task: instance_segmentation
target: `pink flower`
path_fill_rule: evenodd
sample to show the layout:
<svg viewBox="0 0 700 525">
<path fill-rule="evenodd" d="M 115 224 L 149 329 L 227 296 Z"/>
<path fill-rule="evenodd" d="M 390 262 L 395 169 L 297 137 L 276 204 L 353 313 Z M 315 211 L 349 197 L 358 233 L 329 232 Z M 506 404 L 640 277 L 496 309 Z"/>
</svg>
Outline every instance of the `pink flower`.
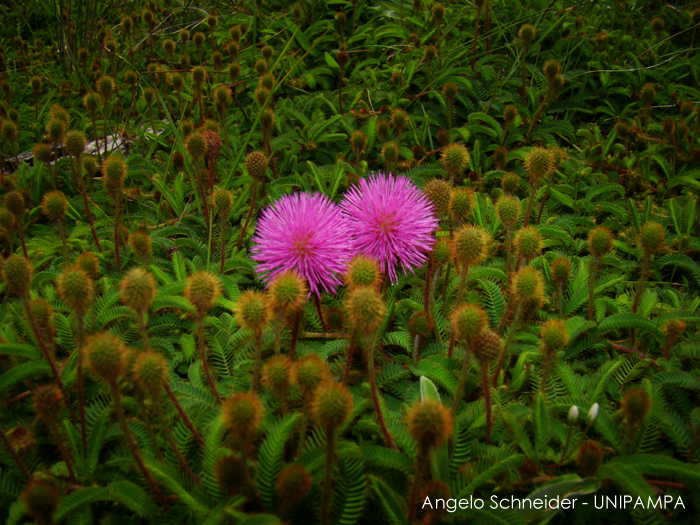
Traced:
<svg viewBox="0 0 700 525">
<path fill-rule="evenodd" d="M 321 291 L 334 294 L 337 285 L 342 284 L 342 276 L 352 255 L 352 249 L 347 220 L 338 206 L 322 194 L 296 193 L 284 196 L 266 208 L 257 224 L 256 232 L 253 238 L 252 259 L 259 263 L 256 270 L 267 286 L 278 275 L 286 271 L 294 270 L 307 280 L 311 291 L 320 296 Z"/>
<path fill-rule="evenodd" d="M 433 233 L 439 222 L 434 213 L 434 206 L 409 178 L 388 176 L 380 173 L 367 179 L 360 180 L 359 184 L 349 189 L 341 205 L 348 218 L 355 252 L 375 258 L 379 262 L 381 270 L 387 273 L 393 283 L 398 281 L 396 266 L 400 264 L 405 274 L 414 268 L 422 266 L 434 243 Z"/>
</svg>

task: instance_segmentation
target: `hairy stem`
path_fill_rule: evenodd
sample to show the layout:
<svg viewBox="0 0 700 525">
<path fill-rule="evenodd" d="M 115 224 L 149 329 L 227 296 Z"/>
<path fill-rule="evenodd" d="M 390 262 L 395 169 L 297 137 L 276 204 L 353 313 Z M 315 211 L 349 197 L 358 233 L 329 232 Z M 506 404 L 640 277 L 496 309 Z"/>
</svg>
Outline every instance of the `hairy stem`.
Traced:
<svg viewBox="0 0 700 525">
<path fill-rule="evenodd" d="M 376 382 L 374 366 L 374 334 L 368 334 L 366 341 L 366 354 L 368 369 L 368 377 L 370 384 L 374 406 L 382 432 L 390 448 L 398 450 L 392 439 L 386 426 L 380 404 L 378 390 Z"/>
<path fill-rule="evenodd" d="M 195 428 L 190 419 L 180 404 L 173 392 L 171 388 L 166 381 L 163 386 L 171 401 L 176 408 L 180 416 L 185 424 L 192 434 L 194 438 L 200 445 L 204 444 L 203 438 Z"/>
<path fill-rule="evenodd" d="M 501 351 L 501 352 L 496 370 L 494 374 L 493 383 L 495 387 L 500 375 L 508 349 L 518 325 L 523 307 L 523 303 L 522 299 L 519 303 L 516 311 L 505 343 Z"/>
<path fill-rule="evenodd" d="M 321 525 L 329 525 L 329 509 L 331 496 L 332 474 L 335 452 L 334 448 L 335 444 L 335 428 L 329 425 L 326 429 L 326 454 L 325 477 L 323 489 L 321 508 Z"/>
<path fill-rule="evenodd" d="M 208 383 L 215 397 L 218 404 L 221 405 L 222 401 L 219 394 L 210 371 L 207 358 L 207 351 L 205 343 L 204 324 L 204 318 L 200 314 L 198 321 L 198 342 L 202 364 Z"/>
</svg>

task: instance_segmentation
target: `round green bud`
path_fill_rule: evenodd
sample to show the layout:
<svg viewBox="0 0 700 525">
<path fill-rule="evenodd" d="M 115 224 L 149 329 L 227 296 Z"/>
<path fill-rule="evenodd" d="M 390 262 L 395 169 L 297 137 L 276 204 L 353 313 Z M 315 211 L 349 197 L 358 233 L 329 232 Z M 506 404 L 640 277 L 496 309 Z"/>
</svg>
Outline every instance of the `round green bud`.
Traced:
<svg viewBox="0 0 700 525">
<path fill-rule="evenodd" d="M 640 243 L 643 250 L 650 254 L 655 254 L 660 252 L 664 248 L 666 240 L 666 233 L 664 227 L 658 222 L 648 222 L 642 227 L 640 237 Z"/>
<path fill-rule="evenodd" d="M 85 311 L 86 306 L 92 301 L 94 292 L 92 279 L 81 269 L 77 267 L 72 267 L 64 270 L 57 278 L 57 288 L 58 294 L 62 301 L 73 310 Z"/>
<path fill-rule="evenodd" d="M 318 424 L 328 429 L 333 429 L 341 425 L 345 422 L 352 411 L 353 403 L 353 399 L 346 386 L 339 383 L 332 382 L 328 382 L 318 388 L 312 406 L 312 412 Z"/>
<path fill-rule="evenodd" d="M 441 161 L 444 171 L 449 174 L 460 174 L 464 172 L 468 166 L 470 161 L 470 157 L 468 149 L 464 145 L 457 143 L 452 143 L 445 147 L 441 156 Z"/>
<path fill-rule="evenodd" d="M 205 153 L 206 149 L 206 143 L 205 139 L 201 133 L 197 132 L 193 132 L 187 137 L 186 142 L 186 147 L 187 151 L 193 159 L 199 159 L 203 157 Z"/>
<path fill-rule="evenodd" d="M 302 305 L 308 293 L 308 289 L 304 280 L 296 272 L 288 271 L 277 276 L 268 289 L 268 296 L 270 305 L 273 311 L 284 314 L 288 314 L 298 311 Z"/>
<path fill-rule="evenodd" d="M 465 222 L 472 212 L 474 205 L 474 194 L 472 190 L 459 187 L 452 190 L 449 208 L 450 217 L 454 225 L 458 225 Z"/>
<path fill-rule="evenodd" d="M 218 278 L 212 273 L 208 271 L 200 271 L 191 275 L 187 279 L 184 294 L 187 300 L 195 306 L 200 316 L 212 308 L 214 304 L 221 294 L 221 285 Z"/>
<path fill-rule="evenodd" d="M 533 147 L 527 155 L 524 167 L 532 182 L 536 182 L 543 178 L 548 176 L 553 170 L 553 157 L 551 151 L 547 149 L 539 147 Z"/>
<path fill-rule="evenodd" d="M 233 196 L 231 192 L 223 187 L 217 186 L 214 192 L 214 203 L 217 210 L 218 215 L 221 220 L 225 220 L 230 212 L 232 207 L 233 201 Z"/>
<path fill-rule="evenodd" d="M 36 161 L 46 163 L 51 159 L 51 148 L 46 144 L 42 142 L 36 144 L 33 148 L 33 154 Z"/>
<path fill-rule="evenodd" d="M 144 312 L 151 306 L 156 290 L 156 282 L 152 274 L 143 268 L 134 268 L 127 273 L 122 279 L 120 283 L 120 300 L 134 311 L 139 312 Z"/>
<path fill-rule="evenodd" d="M 470 342 L 476 338 L 487 325 L 486 315 L 483 309 L 479 306 L 472 304 L 466 303 L 454 310 L 451 319 L 452 327 L 457 339 Z"/>
<path fill-rule="evenodd" d="M 452 185 L 447 181 L 442 179 L 434 178 L 425 184 L 423 191 L 434 206 L 436 215 L 440 217 L 444 216 L 449 210 L 452 193 Z"/>
<path fill-rule="evenodd" d="M 348 295 L 347 304 L 347 308 L 350 321 L 353 327 L 359 332 L 364 335 L 368 335 L 374 332 L 379 326 L 383 320 L 386 313 L 386 308 L 381 298 L 375 288 L 365 287 L 352 289 Z"/>
<path fill-rule="evenodd" d="M 522 41 L 527 44 L 531 43 L 534 39 L 536 35 L 536 31 L 533 25 L 529 24 L 524 24 L 519 31 L 519 36 Z"/>
<path fill-rule="evenodd" d="M 102 180 L 108 194 L 114 196 L 120 193 L 126 176 L 127 168 L 124 159 L 120 156 L 112 154 L 102 163 L 102 172 L 103 176 Z"/>
<path fill-rule="evenodd" d="M 124 370 L 126 363 L 127 350 L 118 337 L 109 332 L 103 332 L 94 336 L 87 342 L 86 347 L 87 367 L 97 379 L 109 383 L 115 383 Z"/>
<path fill-rule="evenodd" d="M 346 282 L 351 289 L 362 287 L 376 287 L 381 276 L 379 265 L 374 259 L 363 255 L 359 255 L 354 258 L 348 266 L 346 277 Z"/>
<path fill-rule="evenodd" d="M 498 334 L 486 326 L 471 342 L 471 349 L 476 359 L 481 363 L 488 363 L 500 357 L 501 350 L 501 343 Z"/>
<path fill-rule="evenodd" d="M 464 225 L 454 233 L 453 242 L 453 254 L 455 259 L 460 265 L 475 266 L 484 260 L 487 254 L 489 238 L 487 234 L 482 228 L 472 225 Z"/>
<path fill-rule="evenodd" d="M 138 354 L 134 368 L 134 377 L 141 388 L 150 392 L 154 395 L 158 394 L 167 380 L 168 376 L 168 365 L 166 359 L 161 355 L 153 351 L 149 351 Z"/>
<path fill-rule="evenodd" d="M 553 261 L 551 267 L 551 271 L 552 279 L 557 282 L 564 283 L 568 282 L 571 272 L 571 264 L 568 258 L 564 257 L 559 257 Z"/>
<path fill-rule="evenodd" d="M 84 152 L 86 144 L 86 139 L 85 134 L 77 130 L 71 130 L 66 133 L 64 140 L 64 144 L 66 149 L 71 156 L 75 157 L 79 157 Z"/>
<path fill-rule="evenodd" d="M 6 285 L 6 289 L 9 294 L 21 296 L 29 293 L 32 277 L 33 279 L 33 269 L 29 260 L 19 255 L 12 255 L 6 259 L 2 270 L 3 278 Z"/>
<path fill-rule="evenodd" d="M 25 209 L 25 202 L 24 198 L 20 192 L 16 191 L 11 191 L 6 194 L 3 200 L 6 207 L 15 217 L 19 219 L 24 213 Z"/>
<path fill-rule="evenodd" d="M 327 381 L 329 375 L 328 366 L 316 354 L 310 354 L 297 361 L 292 371 L 292 381 L 307 399 L 314 393 L 319 386 Z"/>
<path fill-rule="evenodd" d="M 255 334 L 260 335 L 269 321 L 269 317 L 264 293 L 253 290 L 248 290 L 240 295 L 235 311 L 237 323 L 244 329 L 249 330 Z"/>
<path fill-rule="evenodd" d="M 259 430 L 263 417 L 263 406 L 259 397 L 253 392 L 242 393 L 231 397 L 226 400 L 222 408 L 222 415 L 225 428 L 233 435 L 244 440 L 255 435 Z"/>
<path fill-rule="evenodd" d="M 286 393 L 290 384 L 290 377 L 291 373 L 289 360 L 285 357 L 277 356 L 267 361 L 263 368 L 262 375 L 262 383 L 270 390 L 278 394 Z"/>
<path fill-rule="evenodd" d="M 552 355 L 557 352 L 564 349 L 567 345 L 569 340 L 568 332 L 563 321 L 559 320 L 548 320 L 542 328 L 540 334 L 545 354 Z"/>
<path fill-rule="evenodd" d="M 267 170 L 268 160 L 265 154 L 259 151 L 255 151 L 248 154 L 246 158 L 245 165 L 247 171 L 252 178 L 257 181 L 261 181 L 265 178 Z"/>
<path fill-rule="evenodd" d="M 518 256 L 526 259 L 531 260 L 540 254 L 542 250 L 542 239 L 537 229 L 531 226 L 529 226 L 519 231 L 516 235 L 514 242 Z"/>
<path fill-rule="evenodd" d="M 428 451 L 434 449 L 451 438 L 453 425 L 452 416 L 449 410 L 437 399 L 428 398 L 416 402 L 409 411 L 406 417 L 406 421 L 409 433 L 416 441 L 422 450 Z"/>
<path fill-rule="evenodd" d="M 500 221 L 511 227 L 516 224 L 521 211 L 520 202 L 518 198 L 511 195 L 503 195 L 498 200 L 496 206 L 496 210 Z"/>
<path fill-rule="evenodd" d="M 601 257 L 608 253 L 613 248 L 613 236 L 609 229 L 603 226 L 598 226 L 589 233 L 588 240 L 588 249 L 590 253 L 596 257 Z"/>
<path fill-rule="evenodd" d="M 382 155 L 385 162 L 395 162 L 398 158 L 399 152 L 396 142 L 386 142 L 382 148 Z"/>
<path fill-rule="evenodd" d="M 541 274 L 533 268 L 528 266 L 523 268 L 516 273 L 513 280 L 513 293 L 518 301 L 542 297 L 544 292 Z"/>
</svg>

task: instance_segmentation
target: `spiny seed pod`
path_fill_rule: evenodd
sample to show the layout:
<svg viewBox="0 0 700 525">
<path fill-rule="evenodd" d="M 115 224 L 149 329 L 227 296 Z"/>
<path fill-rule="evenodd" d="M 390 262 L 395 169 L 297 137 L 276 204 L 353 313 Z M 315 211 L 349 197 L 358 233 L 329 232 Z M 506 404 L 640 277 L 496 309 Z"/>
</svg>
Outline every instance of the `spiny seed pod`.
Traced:
<svg viewBox="0 0 700 525">
<path fill-rule="evenodd" d="M 47 125 L 46 130 L 48 136 L 52 142 L 59 142 L 63 135 L 65 127 L 65 123 L 58 119 L 53 118 L 49 120 Z"/>
<path fill-rule="evenodd" d="M 49 302 L 44 299 L 34 299 L 30 301 L 30 312 L 40 330 L 53 334 L 52 317 L 53 319 L 53 310 Z"/>
<path fill-rule="evenodd" d="M 412 315 L 408 323 L 408 329 L 410 334 L 414 337 L 417 335 L 424 336 L 424 337 L 429 335 L 433 329 L 433 322 L 431 316 L 423 310 L 419 310 Z"/>
<path fill-rule="evenodd" d="M 310 491 L 312 483 L 312 479 L 306 468 L 302 465 L 290 465 L 280 471 L 277 481 L 275 486 L 281 502 L 289 508 L 293 508 L 299 505 Z"/>
<path fill-rule="evenodd" d="M 646 391 L 642 387 L 632 389 L 627 392 L 622 402 L 621 407 L 622 412 L 625 418 L 625 421 L 631 428 L 636 429 L 643 423 L 651 408 L 651 401 Z"/>
<path fill-rule="evenodd" d="M 49 161 L 51 157 L 51 149 L 47 144 L 43 143 L 37 143 L 33 148 L 33 154 L 35 159 L 39 162 L 45 163 Z"/>
<path fill-rule="evenodd" d="M 518 112 L 517 108 L 513 105 L 508 105 L 504 110 L 503 118 L 506 124 L 512 125 L 517 117 L 518 116 Z"/>
<path fill-rule="evenodd" d="M 95 335 L 87 342 L 86 347 L 87 367 L 97 379 L 108 383 L 115 382 L 124 370 L 126 363 L 127 350 L 121 342 L 118 337 L 109 332 L 104 332 Z"/>
<path fill-rule="evenodd" d="M 423 189 L 427 197 L 432 203 L 435 209 L 435 212 L 438 217 L 442 217 L 448 213 L 452 191 L 452 185 L 447 181 L 442 179 L 434 178 L 426 183 Z"/>
<path fill-rule="evenodd" d="M 643 250 L 650 254 L 655 254 L 660 252 L 665 247 L 666 235 L 664 227 L 660 223 L 648 221 L 642 228 L 640 235 L 640 243 Z"/>
<path fill-rule="evenodd" d="M 130 237 L 130 244 L 133 251 L 137 254 L 143 258 L 148 256 L 151 252 L 151 241 L 150 236 L 146 233 L 137 231 L 133 233 Z"/>
<path fill-rule="evenodd" d="M 15 217 L 19 219 L 24 213 L 25 209 L 25 202 L 22 194 L 17 191 L 11 191 L 5 195 L 4 199 L 4 203 L 6 207 Z"/>
<path fill-rule="evenodd" d="M 42 85 L 42 81 L 41 77 L 35 76 L 34 76 L 30 78 L 29 84 L 32 90 L 35 95 L 39 95 L 41 93 Z"/>
<path fill-rule="evenodd" d="M 267 157 L 263 152 L 255 151 L 248 154 L 246 158 L 245 166 L 248 173 L 255 181 L 261 181 L 265 179 L 268 163 Z"/>
<path fill-rule="evenodd" d="M 275 77 L 271 73 L 267 73 L 262 75 L 259 79 L 259 86 L 264 88 L 271 91 L 275 83 Z"/>
<path fill-rule="evenodd" d="M 114 80 L 110 76 L 104 75 L 98 80 L 98 90 L 104 99 L 109 99 L 114 90 Z"/>
<path fill-rule="evenodd" d="M 623 139 L 627 138 L 629 136 L 630 128 L 628 124 L 624 121 L 618 121 L 615 125 L 615 131 L 618 136 Z"/>
<path fill-rule="evenodd" d="M 242 458 L 234 456 L 224 456 L 217 461 L 215 465 L 215 475 L 219 486 L 224 493 L 228 496 L 239 495 L 246 482 L 248 476 L 247 472 L 248 466 Z"/>
<path fill-rule="evenodd" d="M 82 164 L 85 175 L 92 178 L 97 171 L 98 167 L 96 157 L 88 155 L 82 155 Z"/>
<path fill-rule="evenodd" d="M 434 45 L 427 45 L 424 52 L 424 57 L 425 61 L 429 63 L 430 62 L 434 59 L 437 53 L 436 48 Z"/>
<path fill-rule="evenodd" d="M 665 134 L 669 135 L 673 135 L 675 131 L 676 124 L 674 120 L 670 118 L 666 118 L 662 123 L 662 129 Z"/>
<path fill-rule="evenodd" d="M 353 405 L 353 399 L 346 386 L 339 383 L 332 382 L 328 382 L 318 388 L 312 406 L 312 412 L 316 421 L 319 425 L 329 429 L 333 429 L 343 424 L 346 420 L 352 411 Z"/>
<path fill-rule="evenodd" d="M 149 308 L 153 301 L 156 289 L 156 283 L 152 274 L 143 268 L 134 268 L 125 275 L 120 282 L 120 300 L 134 311 L 139 312 L 144 312 Z"/>
<path fill-rule="evenodd" d="M 379 282 L 381 275 L 380 269 L 376 260 L 367 256 L 359 255 L 354 258 L 348 266 L 346 277 L 346 282 L 349 288 L 352 289 L 363 287 L 367 287 L 376 288 Z"/>
<path fill-rule="evenodd" d="M 263 416 L 263 405 L 259 397 L 253 392 L 234 395 L 226 400 L 222 408 L 222 415 L 225 428 L 233 435 L 244 440 L 255 435 L 258 431 L 262 422 Z"/>
<path fill-rule="evenodd" d="M 470 161 L 470 157 L 468 149 L 463 144 L 453 143 L 445 147 L 441 156 L 441 161 L 444 171 L 449 174 L 456 174 L 458 175 L 464 172 L 468 166 Z"/>
<path fill-rule="evenodd" d="M 647 83 L 642 87 L 641 94 L 641 98 L 646 104 L 650 105 L 653 101 L 656 95 L 656 91 L 653 83 Z"/>
<path fill-rule="evenodd" d="M 366 145 L 367 138 L 364 132 L 360 130 L 356 130 L 352 135 L 350 140 L 353 150 L 357 152 L 363 151 Z"/>
<path fill-rule="evenodd" d="M 233 81 L 237 78 L 240 73 L 240 66 L 238 63 L 234 62 L 229 65 L 228 72 L 231 79 Z"/>
<path fill-rule="evenodd" d="M 279 394 L 286 392 L 289 387 L 290 381 L 290 362 L 286 357 L 276 356 L 267 361 L 262 372 L 262 383 L 270 390 Z"/>
<path fill-rule="evenodd" d="M 403 110 L 397 107 L 392 113 L 391 118 L 391 122 L 393 127 L 399 130 L 404 129 L 408 122 L 408 114 Z"/>
<path fill-rule="evenodd" d="M 567 346 L 569 338 L 567 330 L 563 321 L 559 320 L 548 320 L 543 326 L 540 332 L 540 338 L 541 338 L 545 354 L 550 355 L 555 353 L 563 349 Z"/>
<path fill-rule="evenodd" d="M 386 313 L 386 308 L 381 298 L 375 288 L 363 287 L 365 288 L 356 288 L 349 292 L 347 303 L 347 308 L 350 321 L 352 325 L 357 331 L 366 336 L 374 332 L 380 325 Z"/>
<path fill-rule="evenodd" d="M 187 137 L 192 133 L 194 128 L 193 124 L 190 120 L 186 119 L 181 122 L 180 126 L 180 130 L 183 135 Z M 202 149 L 202 153 L 203 155 L 203 151 Z"/>
<path fill-rule="evenodd" d="M 601 457 L 602 455 L 600 445 L 595 441 L 589 440 L 582 445 L 579 451 L 576 462 L 578 472 L 581 477 L 591 477 L 596 476 L 601 463 Z"/>
<path fill-rule="evenodd" d="M 518 271 L 513 280 L 513 287 L 512 291 L 516 298 L 520 301 L 533 298 L 538 298 L 543 296 L 543 284 L 541 274 L 533 268 L 528 266 Z"/>
<path fill-rule="evenodd" d="M 451 413 L 439 400 L 430 398 L 417 402 L 413 404 L 406 417 L 406 421 L 409 433 L 418 443 L 421 450 L 428 451 L 434 449 L 451 438 L 453 422 Z"/>
<path fill-rule="evenodd" d="M 168 365 L 166 359 L 159 353 L 152 351 L 139 353 L 134 366 L 134 376 L 138 384 L 141 388 L 150 392 L 154 395 L 158 394 L 161 390 L 168 377 Z"/>
<path fill-rule="evenodd" d="M 187 300 L 195 306 L 200 316 L 212 308 L 214 304 L 221 294 L 221 285 L 218 278 L 212 273 L 208 271 L 200 271 L 188 276 L 184 292 L 184 294 Z"/>
<path fill-rule="evenodd" d="M 468 342 L 472 342 L 481 332 L 486 326 L 486 315 L 484 311 L 480 306 L 468 303 L 465 303 L 454 311 L 451 318 L 452 327 L 455 333 L 455 338 Z"/>
<path fill-rule="evenodd" d="M 551 84 L 554 92 L 559 92 L 562 88 L 566 82 L 565 78 L 562 74 L 558 74 L 552 79 Z"/>
<path fill-rule="evenodd" d="M 53 191 L 44 195 L 42 202 L 42 211 L 48 219 L 54 221 L 64 219 L 68 207 L 68 203 L 63 193 L 59 191 Z"/>
<path fill-rule="evenodd" d="M 385 136 L 389 131 L 389 122 L 385 119 L 380 119 L 377 123 L 377 134 Z"/>
<path fill-rule="evenodd" d="M 553 80 L 556 75 L 560 73 L 561 69 L 559 62 L 555 59 L 546 60 L 543 70 L 544 73 L 550 81 Z"/>
<path fill-rule="evenodd" d="M 220 86 L 216 88 L 214 95 L 218 106 L 225 106 L 229 104 L 230 98 L 230 93 L 229 89 L 225 86 Z"/>
<path fill-rule="evenodd" d="M 172 55 L 175 51 L 175 43 L 172 39 L 168 38 L 163 41 L 162 45 L 163 49 L 168 55 Z"/>
<path fill-rule="evenodd" d="M 92 279 L 81 269 L 77 267 L 67 268 L 57 277 L 57 290 L 60 298 L 66 305 L 75 310 L 84 311 L 86 306 L 92 301 L 94 291 Z"/>
<path fill-rule="evenodd" d="M 450 83 L 445 84 L 443 87 L 443 93 L 445 97 L 449 100 L 449 99 L 453 99 L 455 98 L 458 91 L 457 88 L 456 84 L 450 82 Z"/>
<path fill-rule="evenodd" d="M 112 154 L 102 164 L 103 183 L 109 195 L 115 196 L 121 192 L 126 174 L 127 168 L 124 159 L 120 156 Z"/>
<path fill-rule="evenodd" d="M 269 302 L 273 312 L 288 314 L 298 311 L 307 295 L 308 295 L 308 288 L 304 279 L 299 276 L 295 271 L 288 271 L 279 275 L 271 284 L 268 291 Z"/>
<path fill-rule="evenodd" d="M 612 249 L 613 243 L 613 235 L 607 227 L 599 226 L 592 230 L 589 234 L 587 242 L 588 242 L 588 249 L 591 254 L 596 257 L 601 257 L 608 253 Z"/>
<path fill-rule="evenodd" d="M 53 118 L 60 120 L 65 124 L 69 124 L 68 123 L 70 119 L 67 111 L 58 104 L 53 104 L 50 108 L 50 113 Z"/>
<path fill-rule="evenodd" d="M 502 147 L 498 147 L 494 152 L 494 162 L 499 166 L 505 166 L 507 159 L 507 155 L 508 153 L 506 149 Z"/>
<path fill-rule="evenodd" d="M 124 80 L 127 84 L 132 85 L 136 84 L 137 80 L 138 80 L 138 76 L 136 72 L 132 70 L 128 70 L 125 74 L 124 76 Z M 95 98 L 92 100 L 99 100 L 98 95 L 95 95 Z M 96 111 L 99 108 L 95 108 Z M 87 110 L 87 106 L 86 104 L 86 108 Z M 86 97 L 87 99 L 87 94 Z"/>
<path fill-rule="evenodd" d="M 27 515 L 38 523 L 52 524 L 53 520 L 53 516 L 58 506 L 60 499 L 58 490 L 48 482 L 38 478 L 33 478 L 25 487 L 21 494 L 21 498 Z"/>
<path fill-rule="evenodd" d="M 445 15 L 446 11 L 445 6 L 439 3 L 437 3 L 433 5 L 433 7 L 432 14 L 435 21 L 438 25 L 441 22 Z"/>
<path fill-rule="evenodd" d="M 233 197 L 232 193 L 228 190 L 219 186 L 215 188 L 214 195 L 214 202 L 219 218 L 222 220 L 226 219 L 231 210 L 233 202 Z"/>
<path fill-rule="evenodd" d="M 222 146 L 222 142 L 220 137 L 217 132 L 210 129 L 205 129 L 201 134 L 204 139 L 205 143 L 205 150 L 204 154 L 208 161 L 212 162 L 219 158 Z"/>
<path fill-rule="evenodd" d="M 150 87 L 145 87 L 143 93 L 144 101 L 146 102 L 147 106 L 151 106 L 155 97 L 155 93 L 154 89 Z"/>
<path fill-rule="evenodd" d="M 15 218 L 13 214 L 3 205 L 0 209 L 0 227 L 7 233 L 11 232 L 14 227 L 15 222 Z"/>
<path fill-rule="evenodd" d="M 270 95 L 270 91 L 267 87 L 259 86 L 254 93 L 254 97 L 258 105 L 262 107 L 265 103 Z"/>
<path fill-rule="evenodd" d="M 471 350 L 477 360 L 481 363 L 488 363 L 498 358 L 501 352 L 501 343 L 498 334 L 486 326 L 471 342 Z"/>
<path fill-rule="evenodd" d="M 455 232 L 453 240 L 453 255 L 455 259 L 460 265 L 475 266 L 484 260 L 487 254 L 489 238 L 487 234 L 482 228 L 472 225 L 465 225 Z"/>
<path fill-rule="evenodd" d="M 434 260 L 437 264 L 442 265 L 448 263 L 451 257 L 451 247 L 450 242 L 448 238 L 438 238 L 434 246 L 433 252 L 433 256 Z"/>
<path fill-rule="evenodd" d="M 20 255 L 15 254 L 8 257 L 5 261 L 2 271 L 8 294 L 21 296 L 29 293 L 32 277 L 33 279 L 33 269 L 29 260 Z"/>
<path fill-rule="evenodd" d="M 382 155 L 385 162 L 394 162 L 398 159 L 399 151 L 397 146 L 395 142 L 386 142 L 382 148 Z"/>
<path fill-rule="evenodd" d="M 190 60 L 189 55 L 185 54 L 181 54 L 178 60 L 179 65 L 182 69 L 186 69 L 189 68 L 190 62 Z"/>
<path fill-rule="evenodd" d="M 452 191 L 449 209 L 450 218 L 455 225 L 465 222 L 471 213 L 474 207 L 474 194 L 472 190 L 458 187 Z"/>
<path fill-rule="evenodd" d="M 213 31 L 216 27 L 218 23 L 218 19 L 216 15 L 214 14 L 209 14 L 207 17 L 206 22 L 209 29 Z"/>
<path fill-rule="evenodd" d="M 548 176 L 553 171 L 553 157 L 551 151 L 547 149 L 539 147 L 536 147 L 531 149 L 527 155 L 524 167 L 532 183 Z"/>
<path fill-rule="evenodd" d="M 514 193 L 519 187 L 519 178 L 517 174 L 511 172 L 507 172 L 503 177 L 501 181 L 501 187 L 504 192 L 508 194 Z"/>
<path fill-rule="evenodd" d="M 655 33 L 659 34 L 664 30 L 665 24 L 663 19 L 659 17 L 656 17 L 652 19 L 650 24 L 652 29 Z"/>
<path fill-rule="evenodd" d="M 201 133 L 197 132 L 193 132 L 187 137 L 186 142 L 186 147 L 187 151 L 194 160 L 202 158 L 205 154 L 206 150 L 206 141 L 204 137 Z"/>
<path fill-rule="evenodd" d="M 193 37 L 193 41 L 195 45 L 197 48 L 201 47 L 204 43 L 206 38 L 203 32 L 199 31 L 201 32 L 196 32 Z"/>
<path fill-rule="evenodd" d="M 531 43 L 534 39 L 536 35 L 536 31 L 533 25 L 529 24 L 524 24 L 519 31 L 519 36 L 522 41 L 527 44 Z"/>
<path fill-rule="evenodd" d="M 54 384 L 40 386 L 34 389 L 32 393 L 32 404 L 35 412 L 44 423 L 52 423 L 56 422 L 59 416 L 60 412 L 55 409 L 63 403 L 63 397 L 59 388 Z"/>
<path fill-rule="evenodd" d="M 551 268 L 551 272 L 552 278 L 555 282 L 564 283 L 568 282 L 571 272 L 571 264 L 568 258 L 564 257 L 559 257 L 552 262 Z"/>
<path fill-rule="evenodd" d="M 16 141 L 17 137 L 18 129 L 16 124 L 11 120 L 6 120 L 2 122 L 1 130 L 2 134 L 6 141 L 12 143 Z"/>
<path fill-rule="evenodd" d="M 205 81 L 206 77 L 206 70 L 201 66 L 197 66 L 192 69 L 191 77 L 193 81 L 197 86 L 201 86 L 201 84 Z"/>
<path fill-rule="evenodd" d="M 205 131 L 212 131 L 218 134 L 220 129 L 218 122 L 217 122 L 213 120 L 206 120 L 203 127 L 205 127 L 204 128 L 202 132 L 203 135 Z M 205 149 L 205 151 L 205 156 L 207 153 Z"/>
<path fill-rule="evenodd" d="M 184 81 L 183 76 L 179 73 L 176 72 L 171 75 L 171 83 L 174 90 L 179 91 L 184 87 Z"/>
<path fill-rule="evenodd" d="M 84 271 L 93 281 L 99 279 L 99 261 L 93 253 L 89 252 L 84 252 L 78 256 L 75 262 L 76 266 Z"/>
<path fill-rule="evenodd" d="M 503 195 L 498 200 L 496 206 L 496 210 L 500 221 L 509 226 L 515 225 L 521 212 L 520 202 L 517 197 L 510 195 Z"/>
<path fill-rule="evenodd" d="M 264 294 L 254 290 L 248 290 L 240 295 L 235 311 L 237 323 L 244 329 L 250 330 L 257 335 L 261 334 L 270 319 Z"/>
<path fill-rule="evenodd" d="M 274 48 L 268 45 L 263 47 L 262 52 L 264 59 L 269 61 L 272 57 L 274 52 Z"/>
<path fill-rule="evenodd" d="M 329 375 L 328 366 L 316 355 L 310 354 L 297 361 L 292 371 L 292 381 L 303 395 L 308 399 L 313 394 L 319 386 L 327 381 Z"/>
<path fill-rule="evenodd" d="M 71 130 L 66 133 L 64 140 L 64 145 L 69 154 L 74 157 L 79 157 L 84 152 L 86 144 L 86 139 L 85 134 L 77 130 Z"/>
<path fill-rule="evenodd" d="M 514 240 L 515 245 L 518 256 L 526 259 L 531 260 L 540 254 L 542 250 L 542 238 L 538 231 L 533 226 L 528 226 L 517 233 Z"/>
</svg>

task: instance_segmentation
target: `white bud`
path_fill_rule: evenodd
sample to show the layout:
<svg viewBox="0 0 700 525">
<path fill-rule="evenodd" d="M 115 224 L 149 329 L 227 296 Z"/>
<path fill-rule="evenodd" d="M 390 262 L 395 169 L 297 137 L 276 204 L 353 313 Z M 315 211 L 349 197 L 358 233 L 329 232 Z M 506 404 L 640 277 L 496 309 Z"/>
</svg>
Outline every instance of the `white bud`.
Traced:
<svg viewBox="0 0 700 525">
<path fill-rule="evenodd" d="M 579 415 L 579 410 L 577 406 L 573 404 L 570 409 L 568 413 L 568 423 L 572 425 L 576 423 L 578 421 Z"/>
<path fill-rule="evenodd" d="M 599 404 L 595 403 L 590 409 L 588 413 L 588 424 L 591 425 L 594 423 L 598 415 L 599 409 Z"/>
</svg>

